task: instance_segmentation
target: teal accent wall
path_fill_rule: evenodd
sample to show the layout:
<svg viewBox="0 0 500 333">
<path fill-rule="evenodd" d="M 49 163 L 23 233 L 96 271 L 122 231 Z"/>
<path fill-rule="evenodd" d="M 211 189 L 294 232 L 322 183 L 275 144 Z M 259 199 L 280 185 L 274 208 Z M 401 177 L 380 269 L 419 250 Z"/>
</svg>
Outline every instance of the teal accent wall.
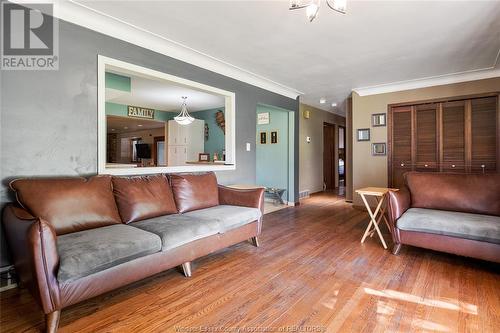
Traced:
<svg viewBox="0 0 500 333">
<path fill-rule="evenodd" d="M 293 186 L 290 186 L 289 178 L 293 178 L 289 176 L 291 170 L 293 170 L 293 159 L 290 154 L 293 153 L 293 129 L 290 134 L 290 129 L 294 123 L 293 114 L 284 110 L 263 105 L 257 105 L 257 114 L 268 112 L 270 115 L 270 123 L 265 125 L 256 124 L 256 184 L 268 187 L 273 187 L 286 189 L 282 199 L 286 200 L 293 201 Z M 278 131 L 278 144 L 271 144 L 271 131 Z M 267 144 L 260 144 L 260 133 L 263 131 L 267 132 Z M 292 143 L 292 147 L 289 147 L 289 143 Z M 293 185 L 293 179 L 291 181 Z"/>
<path fill-rule="evenodd" d="M 127 105 L 119 104 L 118 103 L 106 102 L 105 105 L 106 111 L 106 115 L 111 115 L 115 116 L 128 117 L 128 114 Z M 171 120 L 179 113 L 175 112 L 171 112 L 159 110 L 155 110 L 154 116 L 154 120 L 166 121 Z"/>
<path fill-rule="evenodd" d="M 194 118 L 204 120 L 209 128 L 209 138 L 205 142 L 204 148 L 206 153 L 210 153 L 210 157 L 213 158 L 213 155 L 216 151 L 219 155 L 220 159 L 222 152 L 225 148 L 225 136 L 223 131 L 218 125 L 216 121 L 215 115 L 219 110 L 225 112 L 224 108 L 217 108 L 208 110 L 194 112 L 190 114 L 194 117 Z"/>
<path fill-rule="evenodd" d="M 106 88 L 109 88 L 122 91 L 130 92 L 131 90 L 131 78 L 129 77 L 116 74 L 112 73 L 106 72 L 105 77 L 105 84 Z"/>
</svg>

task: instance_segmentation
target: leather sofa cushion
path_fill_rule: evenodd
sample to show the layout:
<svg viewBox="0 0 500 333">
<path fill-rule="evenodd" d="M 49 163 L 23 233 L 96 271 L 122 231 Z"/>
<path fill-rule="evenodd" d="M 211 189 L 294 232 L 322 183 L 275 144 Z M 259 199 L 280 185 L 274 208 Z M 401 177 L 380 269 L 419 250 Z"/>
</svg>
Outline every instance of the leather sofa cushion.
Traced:
<svg viewBox="0 0 500 333">
<path fill-rule="evenodd" d="M 174 174 L 170 175 L 171 184 L 177 208 L 180 213 L 184 213 L 189 211 L 216 206 L 219 204 L 217 179 L 214 173 L 210 172 L 211 173 L 195 174 Z"/>
<path fill-rule="evenodd" d="M 163 216 L 136 222 L 129 224 L 132 226 L 142 230 L 156 234 L 161 238 L 162 247 L 162 251 L 166 251 L 199 239 L 217 234 L 220 230 L 219 223 L 215 220 L 202 220 L 189 217 L 184 215 L 177 214 L 173 215 Z"/>
<path fill-rule="evenodd" d="M 23 179 L 18 179 L 11 182 L 10 186 L 16 193 L 18 203 L 34 216 L 42 218 L 53 226 L 57 235 L 80 231 L 115 224 L 121 224 L 121 220 L 117 209 L 112 190 L 111 177 L 107 176 L 95 176 L 88 179 L 79 177 L 69 178 Z"/>
<path fill-rule="evenodd" d="M 73 233 L 57 237 L 57 246 L 60 259 L 60 264 L 58 274 L 58 280 L 60 283 L 69 282 L 115 266 L 134 259 L 161 251 L 161 240 L 157 235 L 122 224 L 87 230 Z"/>
<path fill-rule="evenodd" d="M 500 216 L 500 174 L 491 174 L 481 175 L 473 174 L 427 173 L 411 172 L 406 175 L 406 182 L 411 194 L 411 207 L 416 208 L 424 208 L 462 212 Z"/>
<path fill-rule="evenodd" d="M 228 231 L 239 227 L 254 221 L 260 218 L 262 213 L 259 209 L 246 207 L 222 205 L 190 212 L 185 214 L 168 215 L 132 223 L 130 225 L 149 232 L 159 235 L 162 240 L 162 251 L 166 251 L 199 239 Z"/>
<path fill-rule="evenodd" d="M 414 208 L 409 208 L 397 221 L 397 227 L 403 230 L 429 233 L 493 243 L 500 244 L 500 217 L 488 215 L 483 215 L 430 209 Z"/>
<path fill-rule="evenodd" d="M 218 220 L 220 227 L 220 232 L 224 232 L 244 225 L 257 220 L 263 215 L 260 209 L 247 207 L 226 205 L 217 206 L 189 212 L 183 215 L 198 219 Z"/>
<path fill-rule="evenodd" d="M 125 177 L 113 177 L 113 191 L 121 218 L 124 223 L 128 223 L 158 216 L 177 213 L 177 208 L 174 200 L 172 190 L 165 175 L 155 175 L 153 176 Z"/>
</svg>

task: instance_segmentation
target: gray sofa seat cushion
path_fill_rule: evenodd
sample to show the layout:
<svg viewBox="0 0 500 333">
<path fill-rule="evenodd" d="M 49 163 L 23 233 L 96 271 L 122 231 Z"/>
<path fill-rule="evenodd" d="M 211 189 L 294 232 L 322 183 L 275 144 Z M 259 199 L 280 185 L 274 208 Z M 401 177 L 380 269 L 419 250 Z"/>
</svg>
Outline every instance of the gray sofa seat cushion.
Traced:
<svg viewBox="0 0 500 333">
<path fill-rule="evenodd" d="M 261 213 L 259 209 L 239 206 L 219 205 L 182 214 L 170 215 L 158 217 L 136 222 L 129 225 L 159 235 L 162 241 L 162 251 L 166 251 L 199 239 L 227 231 L 244 225 L 256 220 L 261 217 Z"/>
<path fill-rule="evenodd" d="M 220 224 L 220 232 L 224 232 L 244 225 L 259 219 L 262 215 L 261 211 L 257 208 L 253 208 L 240 206 L 224 205 L 221 205 L 212 207 L 189 212 L 183 215 L 199 219 L 217 220 Z"/>
<path fill-rule="evenodd" d="M 140 221 L 132 223 L 129 225 L 158 235 L 161 239 L 162 245 L 162 252 L 174 248 L 202 238 L 214 235 L 220 232 L 220 227 L 218 221 L 212 220 L 198 219 L 184 215 L 177 214 L 173 215 L 162 216 Z"/>
<path fill-rule="evenodd" d="M 58 278 L 59 282 L 68 282 L 112 267 L 125 262 L 160 251 L 161 249 L 161 239 L 156 235 L 127 225 L 119 224 L 108 226 L 62 235 L 57 237 L 57 245 L 60 258 L 60 265 L 58 273 Z"/>
<path fill-rule="evenodd" d="M 416 208 L 409 208 L 397 221 L 397 228 L 407 231 L 413 231 L 430 233 L 481 241 L 500 244 L 500 217 L 496 216 L 474 214 L 430 209 Z"/>
</svg>

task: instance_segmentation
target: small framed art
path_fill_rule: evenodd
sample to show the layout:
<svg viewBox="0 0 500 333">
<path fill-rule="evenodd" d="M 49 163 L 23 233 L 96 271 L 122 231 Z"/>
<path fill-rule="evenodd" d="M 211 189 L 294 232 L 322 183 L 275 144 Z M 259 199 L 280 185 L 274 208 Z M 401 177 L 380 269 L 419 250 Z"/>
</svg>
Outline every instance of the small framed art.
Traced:
<svg viewBox="0 0 500 333">
<path fill-rule="evenodd" d="M 372 155 L 375 156 L 382 156 L 386 155 L 386 143 L 372 143 Z"/>
<path fill-rule="evenodd" d="M 199 162 L 209 162 L 210 160 L 210 154 L 208 153 L 199 153 Z"/>
<path fill-rule="evenodd" d="M 370 141 L 370 129 L 366 128 L 364 129 L 358 129 L 357 132 L 357 141 Z"/>
<path fill-rule="evenodd" d="M 266 144 L 267 142 L 267 132 L 263 131 L 264 132 L 260 132 L 260 144 Z"/>
<path fill-rule="evenodd" d="M 372 114 L 372 125 L 373 127 L 377 127 L 386 126 L 386 114 L 384 113 L 380 113 L 376 114 Z"/>
<path fill-rule="evenodd" d="M 271 144 L 275 144 L 278 143 L 278 131 L 271 131 Z"/>
</svg>

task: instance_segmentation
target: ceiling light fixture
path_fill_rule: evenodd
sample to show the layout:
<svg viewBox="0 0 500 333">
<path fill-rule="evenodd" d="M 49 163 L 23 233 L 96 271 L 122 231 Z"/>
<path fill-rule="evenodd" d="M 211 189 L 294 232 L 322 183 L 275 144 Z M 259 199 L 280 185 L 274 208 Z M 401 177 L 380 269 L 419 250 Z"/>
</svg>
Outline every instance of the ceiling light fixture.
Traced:
<svg viewBox="0 0 500 333">
<path fill-rule="evenodd" d="M 187 98 L 186 96 L 182 96 L 183 102 L 181 106 L 181 110 L 178 116 L 174 117 L 174 119 L 178 124 L 183 125 L 187 125 L 191 124 L 194 120 L 194 118 L 189 115 L 187 108 L 187 101 L 186 103 Z"/>
<path fill-rule="evenodd" d="M 317 16 L 319 11 L 320 5 L 320 0 L 290 0 L 289 9 L 290 10 L 306 8 L 306 16 L 311 23 Z M 333 10 L 343 14 L 347 13 L 346 12 L 346 6 L 347 0 L 326 0 L 326 4 Z"/>
<path fill-rule="evenodd" d="M 310 3 L 306 8 L 306 15 L 309 21 L 311 22 L 317 17 L 319 9 L 319 0 L 318 0 Z"/>
<path fill-rule="evenodd" d="M 141 124 L 136 125 L 139 127 L 140 127 L 144 126 Z"/>
<path fill-rule="evenodd" d="M 321 103 L 319 104 L 325 104 L 326 102 L 326 98 L 320 98 L 319 102 Z"/>
<path fill-rule="evenodd" d="M 336 107 L 337 105 L 338 104 L 334 102 L 330 105 L 333 107 Z"/>
</svg>

